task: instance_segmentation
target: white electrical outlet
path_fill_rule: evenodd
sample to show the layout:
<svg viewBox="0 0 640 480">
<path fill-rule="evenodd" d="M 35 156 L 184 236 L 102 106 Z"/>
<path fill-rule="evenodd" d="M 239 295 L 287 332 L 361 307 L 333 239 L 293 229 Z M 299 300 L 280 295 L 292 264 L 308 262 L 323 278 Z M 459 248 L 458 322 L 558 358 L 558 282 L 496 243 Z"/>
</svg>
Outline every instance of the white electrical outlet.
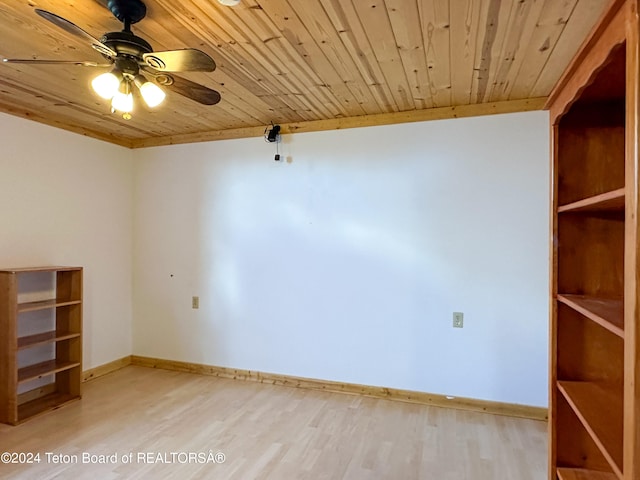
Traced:
<svg viewBox="0 0 640 480">
<path fill-rule="evenodd" d="M 198 309 L 199 307 L 199 297 L 197 296 L 193 296 L 192 299 L 192 308 L 194 309 Z"/>
<path fill-rule="evenodd" d="M 461 312 L 453 312 L 453 327 L 456 328 L 463 328 L 463 313 Z"/>
</svg>

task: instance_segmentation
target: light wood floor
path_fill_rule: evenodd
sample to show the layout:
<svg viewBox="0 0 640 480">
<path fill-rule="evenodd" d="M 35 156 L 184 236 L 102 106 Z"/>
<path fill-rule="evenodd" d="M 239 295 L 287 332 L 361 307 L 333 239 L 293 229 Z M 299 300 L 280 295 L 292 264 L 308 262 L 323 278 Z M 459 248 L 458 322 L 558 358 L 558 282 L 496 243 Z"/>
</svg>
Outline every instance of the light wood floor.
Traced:
<svg viewBox="0 0 640 480">
<path fill-rule="evenodd" d="M 85 384 L 82 400 L 15 427 L 0 425 L 0 452 L 40 452 L 41 463 L 29 465 L 0 465 L 0 478 L 25 479 L 140 479 L 189 478 L 243 480 L 353 479 L 514 480 L 543 480 L 546 474 L 546 424 L 541 422 L 347 395 L 313 391 L 131 366 Z M 186 463 L 190 451 L 208 457 L 209 451 L 226 455 L 224 463 Z M 116 464 L 81 464 L 83 452 L 95 455 L 118 454 Z M 79 464 L 54 464 L 47 461 L 46 452 L 77 456 Z M 141 464 L 138 455 L 148 453 L 176 463 Z M 131 453 L 134 463 L 122 464 L 121 457 Z"/>
</svg>

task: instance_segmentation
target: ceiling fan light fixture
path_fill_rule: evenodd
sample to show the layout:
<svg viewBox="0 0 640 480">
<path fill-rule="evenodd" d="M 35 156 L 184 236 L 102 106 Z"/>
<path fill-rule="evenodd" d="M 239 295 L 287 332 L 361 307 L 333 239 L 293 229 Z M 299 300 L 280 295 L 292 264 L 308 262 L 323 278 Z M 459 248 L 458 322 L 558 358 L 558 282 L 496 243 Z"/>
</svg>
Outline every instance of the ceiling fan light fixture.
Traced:
<svg viewBox="0 0 640 480">
<path fill-rule="evenodd" d="M 165 92 L 155 84 L 146 80 L 143 76 L 139 75 L 135 79 L 135 83 L 138 87 L 140 91 L 142 97 L 145 103 L 151 108 L 153 108 L 161 104 L 164 100 L 166 96 Z"/>
<path fill-rule="evenodd" d="M 219 3 L 226 6 L 236 6 L 240 4 L 240 0 L 218 0 Z"/>
<path fill-rule="evenodd" d="M 120 87 L 115 94 L 112 99 L 112 108 L 125 114 L 130 114 L 133 110 L 133 96 L 130 90 L 129 84 L 127 80 L 123 80 L 120 85 Z"/>
<path fill-rule="evenodd" d="M 155 107 L 161 104 L 164 100 L 166 95 L 163 90 L 156 85 L 150 82 L 145 82 L 140 88 L 140 92 L 143 99 L 147 105 L 151 108 Z"/>
<path fill-rule="evenodd" d="M 120 79 L 112 72 L 108 72 L 97 76 L 93 79 L 91 83 L 94 90 L 99 96 L 105 99 L 112 99 L 117 92 L 120 84 Z"/>
<path fill-rule="evenodd" d="M 129 113 L 133 111 L 133 97 L 131 93 L 125 94 L 121 92 L 117 92 L 112 99 L 112 107 L 116 110 L 125 113 Z"/>
</svg>

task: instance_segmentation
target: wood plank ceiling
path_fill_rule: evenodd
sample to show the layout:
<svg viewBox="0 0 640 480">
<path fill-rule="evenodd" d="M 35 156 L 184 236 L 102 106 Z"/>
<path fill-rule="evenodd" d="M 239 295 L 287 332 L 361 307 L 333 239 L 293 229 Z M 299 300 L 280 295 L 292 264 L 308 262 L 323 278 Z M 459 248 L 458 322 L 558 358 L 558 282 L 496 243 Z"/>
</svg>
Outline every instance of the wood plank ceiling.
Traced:
<svg viewBox="0 0 640 480">
<path fill-rule="evenodd" d="M 218 67 L 213 73 L 187 73 L 180 75 L 221 92 L 223 101 L 214 106 L 204 106 L 170 92 L 164 104 L 152 111 L 137 101 L 132 120 L 110 113 L 109 102 L 92 93 L 90 80 L 107 69 L 72 66 L 0 64 L 0 110 L 129 147 L 259 135 L 270 122 L 282 124 L 285 132 L 415 120 L 441 114 L 455 116 L 455 109 L 477 112 L 538 109 L 610 0 L 242 0 L 239 6 L 226 7 L 213 0 L 146 0 L 147 17 L 131 28 L 135 34 L 147 40 L 156 51 L 190 47 L 201 49 L 216 60 Z M 0 57 L 103 61 L 99 54 L 85 42 L 37 16 L 33 8 L 45 9 L 64 17 L 99 39 L 104 32 L 122 30 L 122 26 L 98 0 L 0 0 Z"/>
</svg>

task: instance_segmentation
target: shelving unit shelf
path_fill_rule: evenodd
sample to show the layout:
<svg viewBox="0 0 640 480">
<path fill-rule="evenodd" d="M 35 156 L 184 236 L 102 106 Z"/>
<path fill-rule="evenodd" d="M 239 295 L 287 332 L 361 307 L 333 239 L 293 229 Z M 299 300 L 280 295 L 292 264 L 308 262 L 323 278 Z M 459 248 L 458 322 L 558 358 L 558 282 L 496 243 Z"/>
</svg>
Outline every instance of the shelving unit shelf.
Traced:
<svg viewBox="0 0 640 480">
<path fill-rule="evenodd" d="M 15 425 L 35 416 L 60 407 L 65 404 L 81 398 L 82 346 L 82 267 L 42 267 L 38 268 L 6 269 L 0 271 L 0 422 Z"/>
<path fill-rule="evenodd" d="M 615 480 L 617 479 L 616 475 L 609 473 L 605 472 L 591 471 L 583 469 L 558 468 L 558 478 L 561 480 Z"/>
<path fill-rule="evenodd" d="M 49 361 L 42 362 L 18 369 L 18 384 L 27 382 L 35 379 L 39 379 L 56 373 L 65 371 L 79 366 L 80 362 L 74 362 L 54 360 L 47 360 Z"/>
<path fill-rule="evenodd" d="M 557 294 L 557 300 L 566 305 L 620 337 L 624 339 L 624 324 L 623 299 L 611 299 L 590 297 L 585 295 L 565 295 Z"/>
<path fill-rule="evenodd" d="M 17 350 L 27 349 L 39 345 L 53 343 L 73 338 L 77 338 L 81 336 L 80 332 L 75 333 L 69 332 L 62 332 L 50 331 L 22 337 L 17 339 Z"/>
<path fill-rule="evenodd" d="M 618 211 L 624 209 L 625 199 L 625 191 L 623 187 L 615 190 L 590 197 L 567 204 L 558 207 L 558 213 L 571 212 L 587 212 L 610 211 Z"/>
<path fill-rule="evenodd" d="M 75 305 L 81 304 L 81 301 L 77 300 L 69 301 L 59 301 L 55 299 L 41 301 L 29 302 L 18 304 L 18 312 L 21 313 L 25 312 L 43 310 L 47 309 L 60 307 L 64 306 Z"/>
<path fill-rule="evenodd" d="M 573 409 L 581 422 L 618 476 L 622 478 L 622 405 L 618 398 L 608 390 L 593 382 L 578 382 L 558 381 L 558 388 Z"/>
<path fill-rule="evenodd" d="M 640 105 L 639 72 L 639 0 L 611 0 L 609 7 L 582 46 L 552 92 L 547 103 L 552 127 L 552 236 L 551 241 L 549 473 L 549 480 L 640 480 L 640 317 L 640 298 L 637 281 L 640 247 L 638 159 Z"/>
</svg>

